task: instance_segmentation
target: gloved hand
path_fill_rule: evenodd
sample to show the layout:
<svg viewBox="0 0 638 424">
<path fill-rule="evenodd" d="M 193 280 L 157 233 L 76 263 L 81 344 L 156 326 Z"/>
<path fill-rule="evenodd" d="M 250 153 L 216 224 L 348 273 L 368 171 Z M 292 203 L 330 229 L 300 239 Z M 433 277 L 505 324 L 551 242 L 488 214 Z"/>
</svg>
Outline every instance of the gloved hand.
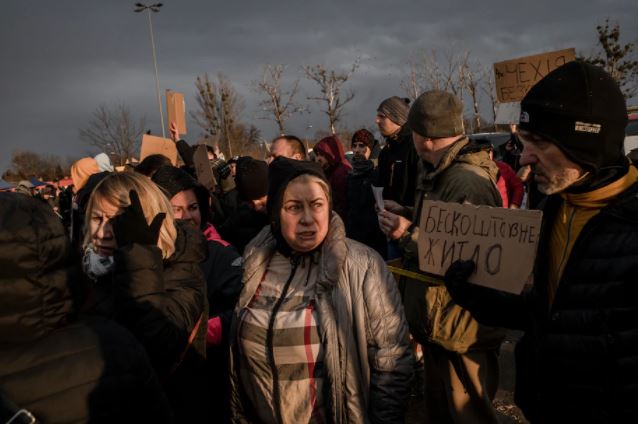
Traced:
<svg viewBox="0 0 638 424">
<path fill-rule="evenodd" d="M 146 245 L 156 245 L 158 240 L 161 227 L 166 215 L 165 213 L 160 213 L 155 216 L 150 225 L 147 222 L 137 193 L 134 189 L 129 192 L 130 201 L 130 205 L 126 207 L 122 213 L 113 217 L 113 229 L 118 247 L 122 247 L 136 243 Z"/>
<path fill-rule="evenodd" d="M 467 282 L 468 278 L 475 272 L 476 266 L 473 261 L 456 260 L 448 269 L 444 277 L 444 281 L 447 289 L 456 304 L 470 311 L 473 317 L 482 324 L 493 326 L 507 326 L 508 328 L 523 329 L 529 328 L 530 324 L 525 300 L 523 296 L 509 293 Z"/>
<path fill-rule="evenodd" d="M 450 265 L 444 277 L 444 281 L 447 289 L 455 303 L 465 307 L 467 303 L 468 299 L 472 297 L 472 293 L 471 293 L 476 286 L 472 284 L 468 284 L 468 279 L 476 271 L 476 264 L 471 260 L 458 260 Z"/>
</svg>

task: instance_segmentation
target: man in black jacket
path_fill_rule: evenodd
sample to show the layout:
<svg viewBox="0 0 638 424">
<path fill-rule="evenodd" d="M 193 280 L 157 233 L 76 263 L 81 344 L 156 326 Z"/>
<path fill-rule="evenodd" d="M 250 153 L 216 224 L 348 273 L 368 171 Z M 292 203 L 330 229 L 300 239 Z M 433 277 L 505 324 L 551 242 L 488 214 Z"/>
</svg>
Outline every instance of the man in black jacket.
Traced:
<svg viewBox="0 0 638 424">
<path fill-rule="evenodd" d="M 623 155 L 624 128 L 627 121 L 625 100 L 615 81 L 601 68 L 580 62 L 571 62 L 555 70 L 534 86 L 522 101 L 519 134 L 524 147 L 521 165 L 531 164 L 539 191 L 549 196 L 544 207 L 540 242 L 535 267 L 533 288 L 517 296 L 465 283 L 475 264 L 461 261 L 452 264 L 446 275 L 446 284 L 455 301 L 470 310 L 476 319 L 486 324 L 522 329 L 526 333 L 516 349 L 517 372 L 516 401 L 532 423 L 575 422 L 638 422 L 638 296 L 638 172 Z"/>
<path fill-rule="evenodd" d="M 411 136 L 411 131 L 406 124 L 409 110 L 409 100 L 394 96 L 382 101 L 378 108 L 375 120 L 381 134 L 385 139 L 385 145 L 379 154 L 378 163 L 379 180 L 377 185 L 384 187 L 384 199 L 394 201 L 403 206 L 410 207 L 414 206 L 414 198 L 419 160 Z"/>
</svg>

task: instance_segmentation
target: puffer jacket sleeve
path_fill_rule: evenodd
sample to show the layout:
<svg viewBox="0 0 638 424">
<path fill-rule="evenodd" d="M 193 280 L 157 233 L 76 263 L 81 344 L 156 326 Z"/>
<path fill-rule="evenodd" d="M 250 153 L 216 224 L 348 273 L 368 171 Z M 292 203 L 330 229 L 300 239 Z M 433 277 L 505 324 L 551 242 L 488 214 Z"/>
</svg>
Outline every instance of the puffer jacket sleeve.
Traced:
<svg viewBox="0 0 638 424">
<path fill-rule="evenodd" d="M 402 423 L 404 419 L 405 407 L 409 393 L 410 384 L 413 374 L 414 359 L 408 341 L 408 328 L 400 296 L 394 279 L 378 255 L 371 255 L 364 278 L 363 292 L 368 324 L 368 359 L 371 372 L 370 381 L 369 416 L 372 423 Z"/>
<path fill-rule="evenodd" d="M 134 244 L 116 250 L 115 255 L 114 307 L 115 319 L 133 332 L 146 348 L 149 357 L 157 372 L 161 375 L 169 371 L 186 347 L 190 334 L 204 311 L 206 303 L 205 294 L 205 284 L 196 255 L 189 255 L 170 262 L 170 271 L 165 270 L 160 249 L 156 246 Z M 199 259 L 206 257 L 203 252 Z"/>
</svg>

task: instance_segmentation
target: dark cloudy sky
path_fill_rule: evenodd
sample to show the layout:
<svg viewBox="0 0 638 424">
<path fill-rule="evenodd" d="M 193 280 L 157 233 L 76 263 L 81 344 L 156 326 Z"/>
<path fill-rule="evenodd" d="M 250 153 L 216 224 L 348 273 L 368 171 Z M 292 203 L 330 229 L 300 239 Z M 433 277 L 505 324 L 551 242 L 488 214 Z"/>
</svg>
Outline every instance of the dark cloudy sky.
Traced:
<svg viewBox="0 0 638 424">
<path fill-rule="evenodd" d="M 259 78 L 264 64 L 288 64 L 291 77 L 299 74 L 300 65 L 321 63 L 333 68 L 347 68 L 357 56 L 362 64 L 348 86 L 357 93 L 344 118 L 350 127 L 371 125 L 380 99 L 402 93 L 398 83 L 406 74 L 406 62 L 421 49 L 455 49 L 468 51 L 485 64 L 544 51 L 573 47 L 582 53 L 592 51 L 596 43 L 595 26 L 609 17 L 620 22 L 623 42 L 638 40 L 638 0 L 628 0 L 440 1 L 426 0 L 376 1 L 351 0 L 291 1 L 262 0 L 165 0 L 160 14 L 153 14 L 161 87 L 184 92 L 188 109 L 195 109 L 195 77 L 204 73 L 225 73 L 245 99 L 244 121 L 257 124 L 266 140 L 275 135 L 274 123 L 258 119 L 258 95 L 251 90 L 250 82 Z M 160 132 L 147 21 L 145 15 L 133 13 L 133 0 L 3 0 L 0 8 L 0 115 L 1 119 L 0 172 L 8 166 L 12 150 L 31 149 L 63 156 L 96 153 L 79 139 L 78 128 L 85 126 L 97 105 L 125 103 L 139 116 L 147 116 L 147 125 L 155 134 Z M 316 104 L 309 103 L 312 113 L 295 117 L 290 123 L 291 130 L 304 137 L 327 125 Z M 190 119 L 188 139 L 194 143 L 200 131 Z M 312 94 L 315 87 L 309 82 L 302 82 L 303 98 Z"/>
</svg>

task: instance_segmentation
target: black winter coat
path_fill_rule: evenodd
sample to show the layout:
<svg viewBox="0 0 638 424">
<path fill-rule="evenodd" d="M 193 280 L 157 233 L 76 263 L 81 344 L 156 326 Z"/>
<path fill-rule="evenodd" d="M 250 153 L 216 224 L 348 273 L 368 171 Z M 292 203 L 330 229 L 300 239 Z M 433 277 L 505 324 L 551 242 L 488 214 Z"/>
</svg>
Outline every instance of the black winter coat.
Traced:
<svg viewBox="0 0 638 424">
<path fill-rule="evenodd" d="M 71 316 L 71 286 L 68 258 L 71 250 L 61 222 L 47 205 L 19 194 L 3 193 L 0 197 L 0 391 L 17 406 L 29 410 L 41 423 L 110 423 L 171 422 L 171 413 L 162 389 L 143 348 L 130 332 L 113 322 L 97 317 L 92 319 L 74 320 Z"/>
<path fill-rule="evenodd" d="M 236 209 L 221 226 L 217 227 L 217 229 L 222 238 L 234 246 L 240 254 L 243 254 L 244 249 L 253 238 L 267 225 L 269 225 L 269 221 L 268 217 L 265 213 L 257 212 L 250 207 L 247 202 L 241 202 Z"/>
<path fill-rule="evenodd" d="M 384 199 L 393 200 L 404 206 L 410 207 L 414 206 L 415 200 L 415 195 L 418 172 L 418 164 L 420 160 L 416 152 L 409 128 L 405 124 L 396 136 L 386 138 L 386 144 L 379 154 L 378 161 L 378 168 L 379 178 L 376 185 L 380 187 L 384 187 Z"/>
<path fill-rule="evenodd" d="M 638 298 L 638 183 L 634 185 L 586 224 L 575 243 L 558 286 L 553 304 L 548 307 L 547 274 L 549 231 L 559 209 L 561 198 L 557 195 L 549 197 L 545 207 L 533 289 L 520 297 L 486 289 L 482 302 L 467 306 L 478 320 L 491 325 L 498 325 L 525 330 L 525 335 L 516 347 L 516 401 L 531 422 L 546 423 L 582 422 L 593 423 L 621 423 L 638 422 Z"/>
<path fill-rule="evenodd" d="M 210 318 L 219 316 L 222 326 L 222 339 L 220 345 L 207 345 L 207 365 L 210 396 L 207 402 L 210 416 L 214 416 L 217 423 L 230 422 L 229 395 L 229 340 L 228 336 L 233 312 L 242 288 L 241 280 L 242 276 L 242 260 L 234 247 L 230 246 L 224 246 L 220 242 L 208 240 L 209 254 L 208 259 L 201 265 L 207 282 L 207 286 Z"/>
<path fill-rule="evenodd" d="M 347 194 L 347 218 L 345 222 L 347 237 L 360 242 L 374 249 L 385 259 L 387 258 L 387 239 L 379 227 L 378 218 L 375 208 L 375 201 L 371 186 L 378 180 L 378 175 L 372 161 L 367 161 L 360 163 L 355 161 L 353 171 L 348 175 L 346 192 Z"/>
<path fill-rule="evenodd" d="M 130 330 L 144 346 L 157 373 L 164 382 L 169 401 L 175 412 L 176 422 L 197 422 L 205 418 L 205 404 L 207 396 L 206 367 L 205 361 L 206 353 L 205 341 L 207 317 L 206 287 L 200 267 L 207 254 L 206 242 L 198 228 L 187 222 L 176 221 L 177 235 L 174 254 L 163 262 L 160 249 L 156 246 L 135 244 L 115 250 L 115 271 L 96 282 L 96 301 L 92 310 L 100 315 L 110 317 Z M 188 345 L 189 338 L 198 324 L 192 344 Z"/>
</svg>

